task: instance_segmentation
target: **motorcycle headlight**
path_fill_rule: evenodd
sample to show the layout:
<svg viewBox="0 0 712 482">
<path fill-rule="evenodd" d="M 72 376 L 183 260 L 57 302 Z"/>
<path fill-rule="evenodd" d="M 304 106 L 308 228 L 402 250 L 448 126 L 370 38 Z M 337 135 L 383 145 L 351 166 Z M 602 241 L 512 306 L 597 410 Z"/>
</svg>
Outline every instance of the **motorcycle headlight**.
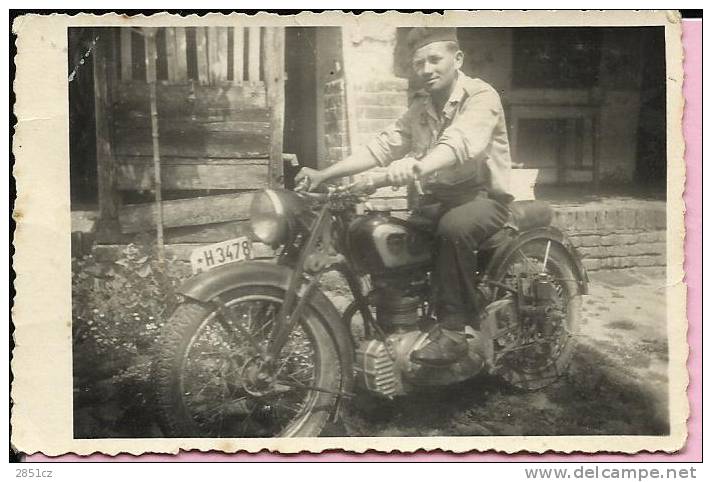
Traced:
<svg viewBox="0 0 712 482">
<path fill-rule="evenodd" d="M 263 242 L 272 246 L 276 246 L 284 242 L 287 234 L 288 226 L 284 205 L 277 194 L 273 191 L 268 189 L 255 194 L 252 200 L 250 212 L 251 228 L 256 238 Z"/>
</svg>

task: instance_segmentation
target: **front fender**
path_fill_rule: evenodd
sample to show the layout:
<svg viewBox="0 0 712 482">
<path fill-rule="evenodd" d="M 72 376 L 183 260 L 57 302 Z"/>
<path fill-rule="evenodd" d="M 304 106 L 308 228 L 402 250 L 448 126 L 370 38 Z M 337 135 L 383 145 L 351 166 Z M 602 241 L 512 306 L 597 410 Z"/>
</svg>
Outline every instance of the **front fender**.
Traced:
<svg viewBox="0 0 712 482">
<path fill-rule="evenodd" d="M 188 298 L 204 303 L 209 302 L 220 295 L 237 288 L 249 286 L 270 286 L 277 287 L 287 290 L 293 270 L 285 266 L 268 262 L 252 261 L 247 261 L 223 265 L 197 275 L 191 278 L 178 288 L 178 293 Z M 342 390 L 351 391 L 353 358 L 353 348 L 349 331 L 341 321 L 341 316 L 336 308 L 320 289 L 312 291 L 310 302 L 327 322 L 327 327 L 336 343 L 342 365 L 345 384 Z"/>
<path fill-rule="evenodd" d="M 490 258 L 486 272 L 492 276 L 501 265 L 514 251 L 527 242 L 537 239 L 543 239 L 550 240 L 562 246 L 568 254 L 571 261 L 576 270 L 582 294 L 589 294 L 588 285 L 589 281 L 587 272 L 575 247 L 565 233 L 558 229 L 552 226 L 545 226 L 526 231 L 513 235 L 510 241 L 497 249 Z"/>
<path fill-rule="evenodd" d="M 246 262 L 231 263 L 220 266 L 191 277 L 178 288 L 177 292 L 182 295 L 201 302 L 208 302 L 223 293 L 242 286 L 260 284 L 284 286 L 285 290 L 291 274 L 290 270 L 279 269 L 280 267 L 271 263 L 256 261 L 244 261 Z"/>
</svg>

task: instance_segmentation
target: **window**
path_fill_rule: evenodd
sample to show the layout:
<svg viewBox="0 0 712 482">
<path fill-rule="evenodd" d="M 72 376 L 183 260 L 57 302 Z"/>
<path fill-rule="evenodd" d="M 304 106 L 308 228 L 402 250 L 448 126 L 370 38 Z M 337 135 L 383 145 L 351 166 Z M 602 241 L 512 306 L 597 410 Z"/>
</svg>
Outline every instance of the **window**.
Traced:
<svg viewBox="0 0 712 482">
<path fill-rule="evenodd" d="M 552 89 L 573 88 L 590 88 L 598 83 L 601 54 L 601 28 L 564 27 L 556 28 L 513 28 L 513 87 L 518 88 L 548 88 Z"/>
</svg>

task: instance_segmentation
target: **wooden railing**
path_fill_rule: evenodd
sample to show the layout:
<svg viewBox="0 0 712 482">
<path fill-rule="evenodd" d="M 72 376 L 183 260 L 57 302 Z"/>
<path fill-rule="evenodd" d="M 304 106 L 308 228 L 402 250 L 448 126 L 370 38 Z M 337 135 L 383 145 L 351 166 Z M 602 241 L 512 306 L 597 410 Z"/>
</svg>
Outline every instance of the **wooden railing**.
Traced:
<svg viewBox="0 0 712 482">
<path fill-rule="evenodd" d="M 263 81 L 264 73 L 262 58 L 264 27 L 160 27 L 156 32 L 157 62 L 157 80 L 167 83 L 186 83 L 192 80 L 203 85 L 213 85 L 225 82 L 243 83 Z M 136 28 L 121 28 L 119 32 L 118 51 L 116 57 L 120 65 L 120 82 L 146 81 L 145 57 L 143 45 L 144 39 L 141 30 Z"/>
<path fill-rule="evenodd" d="M 116 222 L 122 236 L 138 232 L 155 230 L 160 226 L 165 229 L 164 243 L 201 243 L 221 240 L 245 234 L 247 211 L 253 190 L 282 183 L 282 142 L 284 95 L 284 29 L 272 27 L 195 27 L 129 28 L 117 28 L 104 38 L 95 58 L 95 82 L 100 203 L 102 220 Z M 157 195 L 151 202 L 147 196 L 152 192 Z M 155 216 L 160 205 L 161 216 Z"/>
</svg>

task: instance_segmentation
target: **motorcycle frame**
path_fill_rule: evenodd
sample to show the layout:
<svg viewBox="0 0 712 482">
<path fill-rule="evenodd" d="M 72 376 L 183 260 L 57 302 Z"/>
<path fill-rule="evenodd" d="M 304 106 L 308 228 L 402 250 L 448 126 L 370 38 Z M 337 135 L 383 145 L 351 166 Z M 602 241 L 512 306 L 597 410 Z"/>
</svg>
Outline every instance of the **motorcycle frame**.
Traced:
<svg viewBox="0 0 712 482">
<path fill-rule="evenodd" d="M 309 227 L 294 235 L 285 245 L 278 258 L 277 264 L 289 269 L 290 274 L 285 293 L 285 299 L 275 321 L 276 330 L 271 337 L 267 352 L 268 359 L 276 359 L 295 324 L 299 319 L 311 296 L 318 287 L 320 277 L 324 272 L 333 270 L 338 272 L 345 278 L 367 328 L 374 328 L 381 339 L 386 336 L 371 313 L 371 305 L 367 297 L 362 291 L 357 274 L 346 260 L 328 265 L 318 272 L 308 274 L 305 268 L 305 262 L 315 249 L 326 228 L 331 228 L 335 213 L 331 202 L 327 201 L 320 208 L 316 217 Z M 588 294 L 588 277 L 574 247 L 563 232 L 550 226 L 522 232 L 513 231 L 509 241 L 494 250 L 485 269 L 481 272 L 479 281 L 497 286 L 494 278 L 497 270 L 509 255 L 528 242 L 537 239 L 545 239 L 563 247 L 576 269 L 582 294 Z M 186 283 L 179 292 L 191 298 L 213 302 L 217 300 L 200 292 L 204 290 L 210 293 L 210 271 Z M 297 245 L 294 244 L 296 234 L 310 233 Z M 299 287 L 305 283 L 305 288 L 299 293 Z M 295 260 L 293 255 L 296 248 L 298 254 Z M 226 267 L 223 271 L 231 271 Z"/>
<path fill-rule="evenodd" d="M 218 311 L 214 305 L 222 303 L 221 295 L 235 288 L 249 284 L 254 277 L 265 277 L 266 282 L 283 286 L 285 290 L 285 299 L 281 311 L 282 322 L 278 332 L 288 335 L 310 298 L 332 313 L 328 321 L 328 326 L 337 345 L 339 359 L 344 369 L 341 390 L 337 395 L 337 402 L 332 413 L 332 421 L 338 418 L 344 398 L 350 394 L 353 383 L 353 364 L 354 342 L 350 330 L 330 300 L 318 288 L 319 277 L 323 272 L 333 270 L 343 275 L 367 327 L 373 327 L 378 333 L 379 338 L 385 339 L 385 335 L 371 313 L 371 304 L 362 289 L 357 273 L 346 259 L 327 267 L 314 275 L 306 276 L 305 261 L 314 250 L 325 229 L 334 221 L 331 203 L 327 202 L 321 207 L 317 216 L 309 228 L 301 229 L 302 241 L 296 246 L 294 236 L 286 243 L 275 264 L 255 261 L 229 264 L 201 274 L 185 282 L 177 291 L 182 296 L 200 302 Z M 487 282 L 497 268 L 515 250 L 528 241 L 539 238 L 548 239 L 562 246 L 577 268 L 583 295 L 588 293 L 588 278 L 572 244 L 562 232 L 552 227 L 546 227 L 520 233 L 515 231 L 509 241 L 494 250 L 486 269 L 482 273 L 482 280 Z M 271 352 L 279 354 L 280 339 L 271 344 Z M 297 287 L 306 280 L 308 284 L 299 297 Z"/>
<path fill-rule="evenodd" d="M 307 257 L 313 252 L 317 242 L 322 236 L 326 228 L 331 227 L 333 213 L 329 201 L 322 207 L 316 219 L 311 226 L 309 238 L 303 241 L 298 249 L 299 254 L 295 262 L 291 254 L 292 242 L 287 243 L 278 260 L 278 264 L 289 266 L 292 270 L 292 284 L 290 284 L 290 293 L 295 293 L 299 280 L 304 278 L 305 272 L 304 263 Z M 317 285 L 320 275 L 327 271 L 333 270 L 341 274 L 345 279 L 364 321 L 364 327 L 368 337 L 372 328 L 377 332 L 380 338 L 385 339 L 385 334 L 374 318 L 370 308 L 371 306 L 366 295 L 362 291 L 358 276 L 346 260 L 334 264 L 315 274 L 308 286 L 308 290 Z M 283 303 L 284 317 L 288 313 L 294 301 L 294 296 Z M 301 314 L 301 309 L 298 305 L 290 315 L 291 320 L 297 320 Z M 306 301 L 311 290 L 299 299 Z M 277 321 L 284 321 L 278 314 Z M 285 329 L 287 336 L 290 329 Z M 275 351 L 274 356 L 278 355 L 279 351 Z"/>
<path fill-rule="evenodd" d="M 503 287 L 495 280 L 498 269 L 510 255 L 527 243 L 537 239 L 544 239 L 563 248 L 575 269 L 581 294 L 588 294 L 588 276 L 572 243 L 563 232 L 551 226 L 547 226 L 524 231 L 512 230 L 508 240 L 493 250 L 486 265 L 470 288 L 481 282 L 493 286 Z M 310 233 L 305 242 L 300 243 L 297 260 L 290 262 L 290 257 L 286 250 L 281 253 L 278 263 L 289 265 L 293 271 L 292 280 L 281 314 L 276 318 L 283 324 L 289 312 L 289 325 L 284 329 L 286 337 L 293 326 L 294 320 L 298 319 L 312 289 L 318 285 L 319 276 L 328 269 L 323 270 L 312 277 L 293 311 L 292 306 L 296 299 L 296 289 L 300 281 L 305 278 L 304 262 L 312 252 L 327 227 L 331 227 L 333 213 L 329 201 L 321 207 L 316 220 L 312 223 Z M 364 321 L 364 327 L 368 338 L 372 327 L 377 333 L 379 339 L 385 339 L 385 334 L 373 316 L 368 298 L 362 291 L 357 274 L 346 260 L 328 267 L 338 272 L 345 278 L 358 309 Z M 272 352 L 273 356 L 278 356 L 280 347 L 277 343 Z"/>
<path fill-rule="evenodd" d="M 280 310 L 276 315 L 275 324 L 276 329 L 267 348 L 267 355 L 272 358 L 277 358 L 297 320 L 299 319 L 310 294 L 316 286 L 323 271 L 316 273 L 308 283 L 306 288 L 301 297 L 297 300 L 299 284 L 304 281 L 305 269 L 304 265 L 307 258 L 314 250 L 326 227 L 330 225 L 330 213 L 328 201 L 322 207 L 311 229 L 311 233 L 302 249 L 300 249 L 297 261 L 292 268 L 292 272 L 285 298 Z M 296 300 L 296 307 L 292 307 Z"/>
</svg>

